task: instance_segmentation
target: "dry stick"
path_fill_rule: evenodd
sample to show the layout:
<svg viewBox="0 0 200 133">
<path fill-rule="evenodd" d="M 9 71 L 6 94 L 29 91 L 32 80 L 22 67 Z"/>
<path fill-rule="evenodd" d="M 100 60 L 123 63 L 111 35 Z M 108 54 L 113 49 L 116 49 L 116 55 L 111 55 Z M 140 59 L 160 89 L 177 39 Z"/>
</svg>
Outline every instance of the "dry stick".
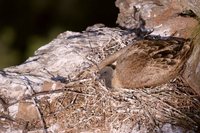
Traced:
<svg viewBox="0 0 200 133">
<path fill-rule="evenodd" d="M 60 112 L 67 109 L 68 108 L 74 104 L 77 99 L 77 95 L 78 96 L 77 94 L 70 103 L 66 106 L 60 109 L 55 111 L 56 112 L 51 113 L 51 115 L 55 115 Z"/>
<path fill-rule="evenodd" d="M 145 103 L 141 101 L 143 100 L 141 100 L 136 96 L 134 95 L 136 101 L 138 101 L 141 105 L 141 106 L 143 109 L 147 117 L 149 117 L 150 120 L 152 124 L 155 124 L 153 125 L 157 126 L 156 121 L 151 114 L 148 108 L 148 105 Z"/>
<path fill-rule="evenodd" d="M 4 114 L 2 115 L 0 115 L 0 119 L 3 118 L 1 119 L 5 119 L 11 122 L 16 122 L 10 115 Z"/>
<path fill-rule="evenodd" d="M 194 123 L 197 123 L 191 119 L 193 118 L 191 118 L 179 110 L 178 110 L 169 104 L 162 100 L 160 98 L 153 95 L 150 96 L 152 96 L 158 100 L 165 105 L 166 105 L 173 110 L 179 114 L 183 116 L 189 120 Z M 149 94 L 147 92 L 143 91 L 144 93 Z"/>
<path fill-rule="evenodd" d="M 37 102 L 38 100 L 36 96 L 31 98 L 33 99 L 32 100 L 35 106 L 41 121 L 42 121 L 43 131 L 44 133 L 48 133 L 46 123 L 45 121 L 41 110 L 40 107 Z M 34 94 L 37 93 L 35 91 L 31 85 L 30 81 L 26 76 L 25 79 L 27 79 L 28 86 L 29 86 Z"/>
<path fill-rule="evenodd" d="M 69 91 L 68 92 L 77 94 L 87 96 L 94 96 L 92 94 L 82 93 L 81 91 L 71 90 L 67 89 L 69 88 L 76 87 L 74 86 L 68 86 L 62 89 L 57 90 L 45 91 L 38 92 L 30 96 L 23 98 L 24 99 L 30 99 L 30 98 L 39 96 L 44 95 L 57 93 L 61 93 L 65 91 Z"/>
<path fill-rule="evenodd" d="M 79 52 L 74 51 L 76 54 L 83 58 L 87 60 L 96 66 L 98 70 L 100 70 L 97 63 L 92 60 L 87 58 L 88 57 L 84 57 L 78 53 Z M 84 71 L 81 72 L 77 74 L 79 75 L 76 75 L 76 77 L 79 77 L 84 73 L 86 72 Z M 87 69 L 86 71 L 90 70 L 91 69 Z"/>
<path fill-rule="evenodd" d="M 27 130 L 29 122 L 26 122 L 23 128 L 23 129 L 22 133 L 28 133 L 28 128 Z"/>
<path fill-rule="evenodd" d="M 159 128 L 159 127 L 156 123 L 156 121 L 151 114 L 148 108 L 146 107 L 148 107 L 147 104 L 142 102 L 137 96 L 133 95 L 133 96 L 135 99 L 134 100 L 138 101 L 140 104 L 141 109 L 143 109 L 145 114 L 150 120 L 151 123 L 155 125 L 155 126 Z M 134 99 L 130 98 L 128 98 L 132 100 Z M 117 99 L 115 97 L 112 98 Z M 129 100 L 126 101 L 131 102 Z"/>
<path fill-rule="evenodd" d="M 65 85 L 63 89 L 54 90 L 46 91 L 36 92 L 30 96 L 31 95 L 21 98 L 24 100 L 31 99 L 31 98 L 43 95 L 58 93 L 61 93 L 65 91 L 69 91 L 71 93 L 80 94 L 78 95 L 92 96 L 92 94 L 83 93 L 79 91 L 74 90 L 70 90 L 67 88 L 81 87 L 81 86 L 80 84 L 78 85 L 72 85 L 78 82 L 79 83 L 82 83 L 88 81 L 86 80 L 91 80 L 89 79 L 81 79 L 83 80 L 79 80 L 72 82 L 71 82 Z M 11 106 L 19 102 L 21 100 L 17 100 L 14 102 L 9 104 L 9 106 Z"/>
<path fill-rule="evenodd" d="M 8 105 L 4 99 L 0 97 L 0 103 L 3 107 L 4 111 L 7 111 L 8 106 L 9 108 L 9 103 Z"/>
<path fill-rule="evenodd" d="M 40 120 L 42 120 L 43 131 L 44 133 L 48 133 L 46 123 L 43 117 L 42 111 L 41 110 L 39 106 L 36 101 L 37 101 L 37 98 L 35 97 L 33 98 L 32 98 L 34 105 L 35 105 L 40 118 Z"/>
<path fill-rule="evenodd" d="M 123 54 L 121 53 L 125 53 L 126 51 L 130 46 L 126 46 L 122 48 L 116 52 L 109 56 L 105 59 L 103 59 L 100 63 L 96 63 L 96 62 L 92 60 L 87 58 L 88 57 L 82 57 L 82 55 L 80 55 L 77 51 L 73 51 L 81 57 L 87 60 L 93 64 L 89 69 L 86 70 L 88 71 L 92 71 L 92 72 L 96 70 L 100 71 L 102 68 L 110 64 L 111 64 L 116 61 L 119 56 Z M 83 71 L 79 73 L 76 77 L 80 77 L 81 75 L 85 73 L 85 71 Z M 93 50 L 94 50 L 91 45 L 90 40 L 89 42 L 90 46 L 93 52 Z"/>
</svg>

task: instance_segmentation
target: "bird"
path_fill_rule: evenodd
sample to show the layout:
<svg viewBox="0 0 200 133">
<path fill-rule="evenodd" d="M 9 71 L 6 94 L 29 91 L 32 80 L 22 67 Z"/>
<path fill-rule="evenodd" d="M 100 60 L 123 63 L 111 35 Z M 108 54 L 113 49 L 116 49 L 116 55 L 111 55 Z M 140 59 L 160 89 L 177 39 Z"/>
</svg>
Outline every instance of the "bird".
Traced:
<svg viewBox="0 0 200 133">
<path fill-rule="evenodd" d="M 99 76 L 100 74 L 99 79 L 100 79 L 104 80 L 105 84 L 106 87 L 111 88 L 112 88 L 112 78 L 114 69 L 110 66 L 106 66 L 99 71 Z"/>
<path fill-rule="evenodd" d="M 160 85 L 169 81 L 177 76 L 181 71 L 188 56 L 192 52 L 190 52 L 192 48 L 190 39 L 181 39 L 172 37 L 167 39 L 145 39 L 133 42 L 134 43 L 123 48 L 111 55 L 107 57 L 98 64 L 91 67 L 89 71 L 98 71 L 100 77 L 104 79 L 107 87 L 112 88 L 128 88 L 126 89 L 137 88 L 152 87 Z M 115 61 L 116 63 L 115 69 L 109 67 L 109 65 L 112 65 Z"/>
</svg>

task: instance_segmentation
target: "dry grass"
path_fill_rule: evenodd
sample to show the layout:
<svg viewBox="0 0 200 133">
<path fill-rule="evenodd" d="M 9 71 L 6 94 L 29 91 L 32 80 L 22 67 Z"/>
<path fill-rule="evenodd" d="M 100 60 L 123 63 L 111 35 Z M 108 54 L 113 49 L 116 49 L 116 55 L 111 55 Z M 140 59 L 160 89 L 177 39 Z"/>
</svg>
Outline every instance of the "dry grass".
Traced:
<svg viewBox="0 0 200 133">
<path fill-rule="evenodd" d="M 40 115 L 42 118 L 31 121 L 27 122 L 23 120 L 13 120 L 12 124 L 16 127 L 24 128 L 24 131 L 52 127 L 52 125 L 58 124 L 59 126 L 58 131 L 73 132 L 82 132 L 86 131 L 97 132 L 129 132 L 134 131 L 153 132 L 157 132 L 161 131 L 162 125 L 166 123 L 170 123 L 179 126 L 196 131 L 200 128 L 200 103 L 199 98 L 192 92 L 190 87 L 184 85 L 178 77 L 167 83 L 153 88 L 129 89 L 121 89 L 115 90 L 106 88 L 103 81 L 99 80 L 97 74 L 92 73 L 86 77 L 75 79 L 67 84 L 56 83 L 60 84 L 61 88 L 53 91 L 44 92 L 38 93 L 28 98 L 24 98 L 24 102 L 31 98 L 37 98 L 36 103 L 40 111 Z M 97 62 L 121 48 L 121 44 L 113 44 L 111 40 L 106 46 L 99 49 L 92 49 L 90 54 L 87 58 L 92 62 Z M 10 125 L 7 123 L 0 121 L 1 124 Z M 41 119 L 45 120 L 41 123 Z M 12 121 L 11 119 L 6 121 Z"/>
</svg>

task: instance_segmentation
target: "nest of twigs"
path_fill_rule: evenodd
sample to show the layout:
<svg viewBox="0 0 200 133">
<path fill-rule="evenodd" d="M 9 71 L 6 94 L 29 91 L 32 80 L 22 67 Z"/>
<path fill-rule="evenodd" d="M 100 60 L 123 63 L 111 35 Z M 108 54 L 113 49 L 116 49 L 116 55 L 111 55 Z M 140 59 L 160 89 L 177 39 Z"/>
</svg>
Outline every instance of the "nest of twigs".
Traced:
<svg viewBox="0 0 200 133">
<path fill-rule="evenodd" d="M 78 79 L 77 78 L 78 82 L 74 83 L 74 87 L 70 87 L 71 92 L 67 91 L 59 97 L 57 97 L 53 103 L 51 108 L 55 108 L 54 112 L 52 117 L 57 120 L 61 118 L 63 119 L 62 124 L 70 131 L 83 131 L 128 132 L 133 131 L 154 132 L 158 132 L 162 131 L 162 126 L 167 123 L 196 131 L 198 131 L 200 123 L 200 103 L 198 98 L 192 91 L 190 87 L 184 85 L 179 77 L 173 79 L 168 83 L 153 88 L 129 89 L 121 89 L 117 90 L 109 89 L 105 87 L 104 81 L 99 79 L 97 74 L 91 74 L 91 75 L 82 79 Z M 92 63 L 98 62 L 107 56 L 113 53 L 122 47 L 121 44 L 113 44 L 112 41 L 106 45 L 98 49 L 91 49 L 91 53 L 89 54 L 88 58 Z M 58 105 L 62 103 L 62 106 Z"/>
<path fill-rule="evenodd" d="M 192 92 L 190 87 L 184 85 L 179 77 L 173 79 L 168 83 L 153 88 L 129 89 L 124 89 L 126 88 L 115 90 L 106 88 L 103 81 L 98 78 L 98 74 L 93 73 L 87 77 L 72 80 L 66 84 L 62 84 L 62 93 L 52 99 L 49 99 L 49 95 L 55 95 L 53 94 L 49 94 L 40 98 L 38 101 L 46 127 L 51 127 L 56 123 L 67 132 L 115 132 L 121 133 L 122 132 L 135 132 L 139 131 L 144 132 L 162 132 L 163 124 L 169 123 L 189 130 L 198 131 L 200 124 L 200 102 L 197 96 Z M 92 62 L 98 62 L 107 56 L 113 53 L 122 47 L 121 44 L 113 44 L 112 41 L 100 49 L 91 49 L 91 52 L 87 58 Z M 27 129 L 32 130 L 41 127 L 41 123 L 37 121 L 33 121 L 27 125 Z"/>
</svg>

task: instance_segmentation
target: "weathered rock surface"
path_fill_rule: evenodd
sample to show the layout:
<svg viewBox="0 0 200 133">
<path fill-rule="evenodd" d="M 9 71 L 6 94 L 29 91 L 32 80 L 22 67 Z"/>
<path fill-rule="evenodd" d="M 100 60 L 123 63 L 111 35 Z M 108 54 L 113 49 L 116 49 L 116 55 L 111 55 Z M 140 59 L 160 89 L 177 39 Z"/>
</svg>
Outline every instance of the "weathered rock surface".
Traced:
<svg viewBox="0 0 200 133">
<path fill-rule="evenodd" d="M 6 68 L 0 71 L 0 131 L 3 132 L 102 132 L 124 133 L 129 132 L 135 133 L 152 132 L 163 132 L 167 133 L 180 132 L 198 132 L 200 123 L 200 105 L 199 98 L 189 86 L 184 85 L 180 78 L 173 79 L 168 83 L 152 88 L 137 89 L 129 90 L 123 89 L 119 91 L 107 89 L 102 81 L 98 79 L 98 76 L 94 74 L 87 78 L 77 78 L 78 74 L 90 66 L 101 61 L 109 55 L 121 48 L 131 44 L 137 39 L 138 32 L 135 34 L 134 30 L 124 30 L 117 28 L 109 28 L 99 24 L 88 28 L 81 33 L 68 31 L 59 35 L 58 37 L 48 44 L 38 49 L 33 56 L 28 59 L 21 65 Z M 120 9 L 120 14 L 117 22 L 122 26 L 128 28 L 139 28 L 138 18 L 132 20 L 133 6 L 139 9 L 142 17 L 146 22 L 146 29 L 154 29 L 152 35 L 168 36 L 173 35 L 180 37 L 189 38 L 193 30 L 198 23 L 196 19 L 176 15 L 189 7 L 179 5 L 174 1 L 170 1 L 166 0 L 161 2 L 147 0 L 143 1 L 131 0 L 117 0 L 116 4 Z"/>
<path fill-rule="evenodd" d="M 200 16 L 200 1 L 198 0 L 181 0 L 180 2 L 184 4 L 187 9 L 191 9 L 199 18 Z"/>
<path fill-rule="evenodd" d="M 116 6 L 120 8 L 120 12 L 118 16 L 117 22 L 120 26 L 128 28 L 134 28 L 139 26 L 139 22 L 138 20 L 139 14 L 145 20 L 146 24 L 146 28 L 149 29 L 153 30 L 152 35 L 169 36 L 173 35 L 173 36 L 186 38 L 191 36 L 190 31 L 188 34 L 188 29 L 189 31 L 196 26 L 198 22 L 194 18 L 184 17 L 180 15 L 180 13 L 184 13 L 184 11 L 191 9 L 187 7 L 187 3 L 183 1 L 171 0 L 161 0 L 163 1 L 155 0 L 142 0 L 144 1 L 136 0 L 117 0 L 116 2 Z"/>
</svg>

